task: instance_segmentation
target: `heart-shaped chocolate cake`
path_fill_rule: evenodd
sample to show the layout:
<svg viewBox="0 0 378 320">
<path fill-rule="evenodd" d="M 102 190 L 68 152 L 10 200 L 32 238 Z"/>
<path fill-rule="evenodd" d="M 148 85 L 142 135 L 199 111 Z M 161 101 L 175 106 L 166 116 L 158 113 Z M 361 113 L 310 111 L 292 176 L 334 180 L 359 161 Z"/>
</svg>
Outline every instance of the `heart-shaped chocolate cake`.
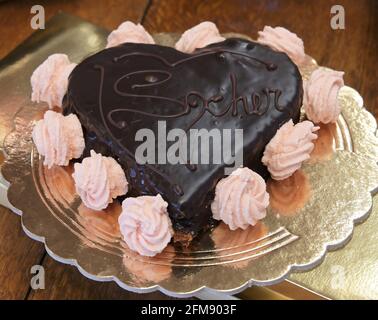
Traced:
<svg viewBox="0 0 378 320">
<path fill-rule="evenodd" d="M 242 152 L 243 163 L 236 164 L 247 166 L 264 177 L 269 176 L 261 161 L 265 147 L 282 124 L 291 119 L 298 123 L 302 98 L 302 79 L 297 67 L 286 55 L 259 44 L 241 39 L 231 38 L 198 50 L 191 54 L 182 53 L 172 48 L 156 45 L 127 43 L 104 50 L 84 60 L 71 73 L 67 92 L 63 106 L 65 114 L 73 113 L 78 116 L 84 130 L 86 149 L 84 156 L 92 149 L 117 160 L 125 171 L 130 187 L 129 195 L 161 195 L 169 204 L 168 208 L 175 232 L 175 239 L 184 242 L 191 239 L 212 224 L 210 205 L 214 195 L 214 189 L 218 181 L 225 176 L 225 168 L 234 166 L 229 160 Z M 189 133 L 196 129 L 217 130 L 242 130 L 242 140 L 233 142 L 234 154 L 229 154 L 220 161 L 196 162 L 191 158 L 175 163 L 167 161 L 167 150 L 178 141 L 168 137 L 172 129 L 182 129 L 178 132 Z M 152 151 L 153 161 L 141 162 L 136 154 L 141 144 L 147 142 L 138 136 L 145 128 L 157 139 Z M 209 156 L 211 160 L 218 151 L 224 154 L 224 143 L 215 145 Z M 199 156 L 205 149 L 199 149 Z"/>
</svg>

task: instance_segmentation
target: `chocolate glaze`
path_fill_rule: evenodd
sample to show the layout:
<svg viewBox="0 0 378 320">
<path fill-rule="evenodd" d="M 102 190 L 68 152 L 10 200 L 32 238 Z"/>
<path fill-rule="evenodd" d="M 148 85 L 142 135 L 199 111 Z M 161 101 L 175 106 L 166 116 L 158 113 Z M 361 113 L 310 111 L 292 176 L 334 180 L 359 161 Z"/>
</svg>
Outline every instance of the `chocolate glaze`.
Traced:
<svg viewBox="0 0 378 320">
<path fill-rule="evenodd" d="M 216 183 L 223 177 L 226 164 L 190 164 L 138 165 L 133 155 L 141 142 L 135 142 L 135 131 L 144 128 L 150 128 L 157 134 L 157 120 L 166 120 L 167 129 L 180 128 L 187 131 L 192 128 L 243 129 L 243 163 L 266 178 L 267 172 L 261 161 L 264 149 L 279 127 L 290 119 L 298 122 L 302 97 L 302 81 L 299 71 L 286 54 L 276 52 L 265 46 L 245 40 L 232 38 L 196 51 L 192 54 L 185 54 L 172 48 L 156 45 L 126 43 L 100 52 L 86 59 L 77 66 L 70 75 L 68 90 L 63 104 L 64 114 L 76 113 L 83 125 L 86 143 L 86 155 L 90 149 L 115 158 L 123 167 L 131 188 L 129 195 L 155 194 L 160 193 L 169 204 L 169 211 L 175 230 L 193 235 L 212 224 L 210 207 Z"/>
</svg>

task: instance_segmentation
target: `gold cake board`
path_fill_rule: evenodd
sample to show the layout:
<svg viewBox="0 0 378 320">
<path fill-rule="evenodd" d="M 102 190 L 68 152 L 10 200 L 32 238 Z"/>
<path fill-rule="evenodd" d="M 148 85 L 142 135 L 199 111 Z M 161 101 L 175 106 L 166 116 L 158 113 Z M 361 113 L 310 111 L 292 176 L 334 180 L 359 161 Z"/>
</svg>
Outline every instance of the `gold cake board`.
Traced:
<svg viewBox="0 0 378 320">
<path fill-rule="evenodd" d="M 245 299 L 259 300 L 266 299 L 282 300 L 293 299 L 318 299 L 322 297 L 312 292 L 305 288 L 303 288 L 290 281 L 285 281 L 280 284 L 268 287 L 252 287 L 237 295 L 238 298 Z M 20 216 L 21 212 L 10 204 L 7 197 L 8 183 L 0 173 L 0 205 L 6 207 Z M 235 297 L 222 293 L 211 290 L 204 290 L 204 291 L 196 295 L 197 298 L 205 300 L 210 299 L 235 299 Z M 0 160 L 2 162 L 2 157 Z"/>
<path fill-rule="evenodd" d="M 277 300 L 300 299 L 328 299 L 319 293 L 317 293 L 290 280 L 286 280 L 276 285 L 265 287 L 252 287 L 245 290 L 236 296 L 242 299 L 255 300 Z M 8 182 L 0 175 L 0 205 L 2 205 L 19 215 L 21 214 L 19 210 L 13 207 L 8 201 L 7 196 Z M 199 299 L 232 299 L 233 297 L 226 294 L 216 292 L 208 290 L 196 295 Z M 295 273 L 291 276 L 295 278 Z M 3 161 L 2 157 L 0 161 Z"/>
<path fill-rule="evenodd" d="M 237 295 L 243 299 L 325 299 L 329 298 L 338 299 L 378 299 L 377 277 L 378 263 L 378 237 L 375 231 L 378 227 L 377 197 L 376 196 L 370 218 L 364 223 L 355 227 L 352 240 L 341 250 L 328 252 L 322 264 L 310 271 L 299 273 L 292 273 L 288 279 L 276 285 L 265 287 L 252 287 Z M 58 25 L 62 27 L 66 24 L 67 28 L 73 25 L 82 25 L 91 32 L 99 35 L 93 46 L 94 51 L 103 45 L 101 37 L 106 31 L 74 17 L 62 14 L 57 16 L 50 22 L 50 26 Z M 14 116 L 21 106 L 13 103 L 11 104 L 3 104 L 3 109 L 0 113 L 0 142 L 5 136 L 12 128 Z M 0 179 L 0 203 L 19 214 L 20 212 L 9 203 L 6 195 L 8 184 L 4 179 Z M 221 292 L 206 290 L 198 293 L 197 297 L 204 299 L 216 298 L 221 299 L 228 299 L 233 298 Z M 23 51 L 22 45 L 6 58 L 9 66 Z M 0 76 L 7 66 L 4 62 L 0 67 Z"/>
</svg>

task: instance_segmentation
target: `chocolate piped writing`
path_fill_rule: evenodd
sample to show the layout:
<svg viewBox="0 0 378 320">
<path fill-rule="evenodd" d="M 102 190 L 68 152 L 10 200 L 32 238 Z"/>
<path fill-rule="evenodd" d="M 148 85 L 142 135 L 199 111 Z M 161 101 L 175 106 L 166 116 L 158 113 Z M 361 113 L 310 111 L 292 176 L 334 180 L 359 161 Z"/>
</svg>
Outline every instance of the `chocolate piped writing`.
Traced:
<svg viewBox="0 0 378 320">
<path fill-rule="evenodd" d="M 167 129 L 178 128 L 183 130 L 196 129 L 243 130 L 243 164 L 264 177 L 269 175 L 260 160 L 266 145 L 273 137 L 281 125 L 291 119 L 298 122 L 302 98 L 302 81 L 298 69 L 286 55 L 254 42 L 240 39 L 228 39 L 222 42 L 200 49 L 191 54 L 182 53 L 172 48 L 156 45 L 127 43 L 104 50 L 84 60 L 71 73 L 65 102 L 63 106 L 65 114 L 76 113 L 83 127 L 86 141 L 86 155 L 92 149 L 107 156 L 111 156 L 119 162 L 125 171 L 129 182 L 129 196 L 160 194 L 169 204 L 169 213 L 175 230 L 192 236 L 211 225 L 210 204 L 214 197 L 214 188 L 217 182 L 224 177 L 224 169 L 230 165 L 226 162 L 205 164 L 186 162 L 182 165 L 172 164 L 138 164 L 135 158 L 135 151 L 141 143 L 134 138 L 140 128 L 149 128 L 157 137 L 159 120 L 165 120 Z M 216 146 L 218 151 L 222 146 Z"/>
<path fill-rule="evenodd" d="M 217 95 L 207 98 L 199 92 L 193 91 L 188 92 L 183 101 L 178 99 L 153 95 L 140 94 L 136 94 L 125 92 L 119 89 L 119 85 L 122 80 L 129 77 L 134 74 L 146 73 L 155 74 L 153 73 L 163 74 L 167 76 L 165 80 L 158 80 L 149 84 L 133 84 L 131 88 L 142 87 L 150 87 L 160 85 L 172 78 L 172 74 L 163 70 L 144 70 L 135 72 L 129 73 L 116 80 L 113 87 L 115 92 L 121 96 L 148 99 L 153 99 L 170 102 L 182 107 L 182 111 L 168 115 L 158 114 L 125 107 L 112 107 L 107 117 L 111 124 L 119 128 L 119 114 L 124 112 L 137 113 L 141 115 L 153 117 L 161 119 L 168 119 L 180 117 L 187 115 L 192 108 L 198 108 L 198 100 L 202 103 L 201 104 L 202 112 L 193 121 L 189 123 L 185 130 L 189 130 L 203 115 L 206 111 L 215 117 L 220 117 L 224 116 L 231 110 L 231 116 L 238 116 L 239 112 L 238 107 L 239 103 L 242 103 L 242 108 L 246 115 L 256 115 L 260 116 L 267 112 L 270 105 L 271 97 L 272 93 L 274 96 L 274 107 L 279 111 L 284 111 L 279 104 L 279 98 L 282 92 L 278 89 L 264 88 L 261 93 L 256 92 L 252 92 L 250 96 L 251 106 L 249 105 L 247 96 L 237 96 L 237 80 L 235 74 L 231 74 L 230 77 L 232 92 L 232 99 L 230 103 L 226 104 L 220 112 L 216 112 L 211 109 L 211 103 L 222 103 L 225 98 L 221 95 Z M 193 97 L 197 98 L 197 100 L 190 99 Z"/>
</svg>

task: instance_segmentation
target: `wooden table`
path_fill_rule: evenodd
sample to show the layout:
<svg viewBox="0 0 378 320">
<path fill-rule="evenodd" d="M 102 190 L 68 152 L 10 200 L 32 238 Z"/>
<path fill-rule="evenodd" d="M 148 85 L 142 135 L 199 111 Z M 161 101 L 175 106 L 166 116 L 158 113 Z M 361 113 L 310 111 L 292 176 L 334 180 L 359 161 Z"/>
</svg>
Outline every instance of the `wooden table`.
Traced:
<svg viewBox="0 0 378 320">
<path fill-rule="evenodd" d="M 378 1 L 372 0 L 313 0 L 309 1 L 291 0 L 232 0 L 214 1 L 192 0 L 188 1 L 180 0 L 101 0 L 97 1 L 85 0 L 72 0 L 52 1 L 42 0 L 37 2 L 45 7 L 46 20 L 61 11 L 76 15 L 111 30 L 117 27 L 122 21 L 129 20 L 142 23 L 149 32 L 180 32 L 204 20 L 211 20 L 217 24 L 221 32 L 238 32 L 247 34 L 254 38 L 264 25 L 283 26 L 298 34 L 304 41 L 306 50 L 322 65 L 346 72 L 345 82 L 359 91 L 364 98 L 367 107 L 377 118 L 378 114 L 377 73 L 378 29 Z M 129 293 L 121 289 L 114 283 L 99 283 L 87 279 L 75 268 L 55 262 L 46 253 L 42 244 L 29 239 L 20 228 L 20 219 L 4 207 L 0 207 L 0 299 L 126 299 L 167 298 L 159 293 L 140 295 Z M 14 0 L 0 2 L 0 59 L 5 56 L 29 35 L 33 32 L 30 26 L 30 9 L 36 2 L 32 0 L 21 1 Z M 36 264 L 44 265 L 46 276 L 46 289 L 35 291 L 30 288 L 30 267 Z M 342 4 L 345 10 L 345 30 L 334 30 L 330 27 L 331 7 L 335 4 Z"/>
</svg>

